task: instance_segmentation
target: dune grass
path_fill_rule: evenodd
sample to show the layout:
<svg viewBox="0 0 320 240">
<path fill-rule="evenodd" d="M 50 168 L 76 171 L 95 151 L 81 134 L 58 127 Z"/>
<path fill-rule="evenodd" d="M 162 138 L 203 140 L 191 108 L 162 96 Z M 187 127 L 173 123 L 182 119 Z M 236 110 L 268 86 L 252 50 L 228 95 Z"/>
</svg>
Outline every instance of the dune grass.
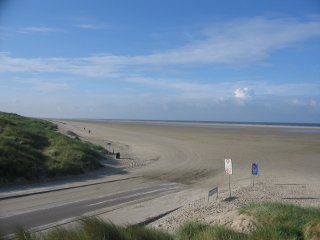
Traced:
<svg viewBox="0 0 320 240">
<path fill-rule="evenodd" d="M 252 204 L 244 206 L 239 209 L 239 214 L 245 214 L 253 217 L 257 222 L 257 229 L 249 234 L 244 234 L 236 232 L 223 226 L 214 226 L 198 223 L 189 223 L 181 227 L 177 232 L 175 238 L 181 240 L 205 240 L 209 239 L 230 240 L 320 240 L 320 208 L 306 208 L 288 204 L 276 203 L 264 203 L 260 204 Z"/>
<path fill-rule="evenodd" d="M 46 233 L 38 234 L 32 233 L 23 229 L 16 230 L 15 239 L 17 240 L 170 240 L 174 237 L 167 233 L 158 230 L 148 229 L 142 226 L 136 226 L 124 227 L 115 225 L 109 222 L 105 222 L 97 218 L 87 218 L 80 220 L 79 226 L 72 228 L 64 228 L 62 227 L 56 228 Z"/>
<path fill-rule="evenodd" d="M 98 218 L 87 218 L 79 220 L 79 225 L 72 228 L 59 227 L 44 233 L 33 233 L 21 228 L 16 231 L 15 240 L 101 240 L 149 240 L 211 240 L 305 240 L 315 240 L 320 239 L 320 208 L 304 208 L 292 205 L 276 203 L 264 203 L 262 204 L 253 204 L 245 206 L 239 209 L 239 213 L 253 216 L 257 221 L 257 229 L 249 234 L 240 233 L 226 227 L 217 225 L 213 226 L 195 222 L 188 223 L 179 228 L 175 234 L 171 234 L 158 230 L 148 228 L 141 226 L 132 226 L 124 227 L 115 225 L 109 222 L 106 222 Z"/>
<path fill-rule="evenodd" d="M 37 119 L 23 117 L 15 114 L 0 112 L 0 183 L 6 183 L 18 180 L 31 180 L 61 175 L 78 174 L 101 167 L 100 163 L 101 155 L 98 151 L 100 148 L 91 144 L 84 143 L 80 140 L 71 138 L 57 132 L 57 126 L 48 121 Z"/>
<path fill-rule="evenodd" d="M 245 234 L 239 233 L 232 230 L 223 226 L 219 226 L 217 225 L 213 226 L 205 224 L 193 222 L 184 225 L 178 230 L 176 234 L 175 239 L 184 240 L 227 240 L 227 239 L 238 240 L 247 239 Z"/>
<path fill-rule="evenodd" d="M 240 213 L 252 216 L 256 219 L 259 225 L 256 231 L 252 235 L 252 239 L 261 239 L 260 236 L 266 236 L 262 239 L 320 239 L 320 208 L 305 208 L 294 205 L 277 203 L 265 203 L 261 204 L 253 204 L 244 206 L 238 210 Z"/>
</svg>

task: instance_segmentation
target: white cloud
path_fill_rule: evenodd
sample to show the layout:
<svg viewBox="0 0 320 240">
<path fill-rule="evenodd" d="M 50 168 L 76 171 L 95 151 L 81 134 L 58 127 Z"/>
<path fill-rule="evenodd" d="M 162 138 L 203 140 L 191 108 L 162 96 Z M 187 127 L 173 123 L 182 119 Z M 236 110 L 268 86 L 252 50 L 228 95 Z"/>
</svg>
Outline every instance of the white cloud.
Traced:
<svg viewBox="0 0 320 240">
<path fill-rule="evenodd" d="M 111 56 L 109 60 L 104 57 L 100 57 L 74 58 L 15 58 L 11 57 L 6 53 L 2 53 L 0 56 L 0 72 L 20 72 L 29 73 L 27 72 L 36 73 L 69 73 L 79 75 L 92 77 L 103 76 L 110 76 L 114 74 L 121 72 L 115 64 L 116 61 L 108 65 L 108 61 L 113 61 Z M 105 62 L 102 65 L 101 61 Z"/>
<path fill-rule="evenodd" d="M 147 64 L 215 64 L 242 65 L 255 64 L 264 60 L 272 51 L 290 46 L 306 39 L 320 36 L 320 21 L 300 22 L 296 20 L 292 19 L 272 20 L 263 18 L 254 18 L 220 25 L 211 29 L 207 30 L 207 34 L 201 39 L 193 41 L 186 45 L 179 48 L 166 51 L 161 53 L 157 53 L 146 56 L 139 56 L 135 58 L 136 61 Z"/>
<path fill-rule="evenodd" d="M 106 29 L 107 27 L 107 26 L 95 24 L 88 23 L 85 23 L 76 25 L 78 27 L 84 29 L 95 30 L 99 30 Z"/>
<path fill-rule="evenodd" d="M 291 101 L 291 102 L 293 106 L 298 107 L 304 107 L 319 108 L 320 106 L 320 102 L 316 101 L 318 100 L 312 99 L 304 99 L 296 98 Z"/>
<path fill-rule="evenodd" d="M 36 78 L 27 78 L 23 79 L 17 79 L 14 81 L 20 84 L 26 84 L 31 86 L 36 90 L 42 92 L 47 92 L 61 90 L 66 90 L 71 88 L 71 84 L 65 82 L 51 81 L 46 79 Z"/>
<path fill-rule="evenodd" d="M 217 83 L 205 83 L 193 82 L 186 80 L 176 79 L 152 78 L 150 77 L 136 76 L 134 77 L 125 78 L 125 81 L 142 85 L 148 86 L 153 88 L 160 89 L 170 90 L 171 93 L 169 93 L 166 95 L 172 99 L 181 99 L 185 100 L 189 99 L 200 100 L 218 101 L 226 99 L 231 98 L 233 93 L 231 89 L 234 88 L 234 83 L 229 82 Z"/>
<path fill-rule="evenodd" d="M 234 96 L 235 98 L 244 99 L 250 98 L 254 95 L 254 91 L 253 90 L 246 87 L 244 88 L 237 88 L 234 92 Z"/>
<path fill-rule="evenodd" d="M 276 19 L 254 18 L 245 20 L 223 24 L 213 27 L 206 31 L 205 35 L 198 39 L 194 40 L 183 46 L 165 51 L 143 55 L 129 56 L 118 56 L 110 54 L 105 54 L 76 58 L 17 58 L 2 54 L 0 57 L 0 72 L 52 72 L 69 73 L 94 77 L 98 76 L 107 77 L 111 75 L 126 75 L 133 72 L 138 68 L 152 66 L 170 66 L 179 65 L 183 66 L 198 65 L 208 65 L 223 64 L 233 66 L 238 66 L 260 64 L 275 50 L 292 46 L 307 39 L 320 36 L 320 21 L 316 20 L 303 22 L 295 19 Z M 57 31 L 61 31 L 61 29 L 42 27 L 30 27 L 23 30 L 26 33 L 38 32 L 39 33 L 45 33 Z M 92 28 L 96 25 L 84 24 L 82 27 Z"/>
<path fill-rule="evenodd" d="M 17 32 L 26 34 L 39 33 L 46 33 L 59 32 L 63 32 L 64 30 L 60 28 L 56 28 L 41 26 L 30 26 L 32 27 L 28 27 L 22 28 L 17 30 Z"/>
<path fill-rule="evenodd" d="M 300 96 L 316 96 L 308 100 L 303 100 L 304 104 L 308 103 L 308 106 L 319 106 L 320 102 L 316 99 L 320 97 L 319 93 L 320 83 L 299 83 L 294 84 L 290 83 L 274 83 L 270 81 L 257 81 L 235 82 L 202 83 L 180 79 L 170 79 L 146 77 L 140 76 L 136 76 L 134 77 L 124 78 L 125 81 L 159 89 L 172 90 L 170 91 L 166 91 L 166 95 L 171 97 L 170 98 L 187 100 L 187 99 L 212 101 L 221 104 L 228 104 L 233 103 L 242 104 L 250 102 L 263 102 L 267 105 L 271 99 L 287 98 L 292 99 L 297 99 L 294 97 L 299 96 L 299 100 L 292 101 L 292 104 L 301 104 Z"/>
</svg>

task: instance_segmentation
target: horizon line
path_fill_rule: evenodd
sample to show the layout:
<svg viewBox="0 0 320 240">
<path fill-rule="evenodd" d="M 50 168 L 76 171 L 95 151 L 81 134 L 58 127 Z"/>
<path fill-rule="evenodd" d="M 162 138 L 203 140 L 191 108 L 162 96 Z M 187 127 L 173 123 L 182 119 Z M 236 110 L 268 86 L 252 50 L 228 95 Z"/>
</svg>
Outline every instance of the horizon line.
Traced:
<svg viewBox="0 0 320 240">
<path fill-rule="evenodd" d="M 281 126 L 309 126 L 320 127 L 320 122 L 318 123 L 306 122 L 285 122 L 263 121 L 238 121 L 206 120 L 175 120 L 153 119 L 136 119 L 114 118 L 43 118 L 41 119 L 60 120 L 65 120 L 96 121 L 119 121 L 125 122 L 123 121 L 130 122 L 147 122 L 180 123 L 206 123 L 225 124 L 229 124 L 250 125 L 270 125 L 274 126 L 278 125 Z"/>
</svg>

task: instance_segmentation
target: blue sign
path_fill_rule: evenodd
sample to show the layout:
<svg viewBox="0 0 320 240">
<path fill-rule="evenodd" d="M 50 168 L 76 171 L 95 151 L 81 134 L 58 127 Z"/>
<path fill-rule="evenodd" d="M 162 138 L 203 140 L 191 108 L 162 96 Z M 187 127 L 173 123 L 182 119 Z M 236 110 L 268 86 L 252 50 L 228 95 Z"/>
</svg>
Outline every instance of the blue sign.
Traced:
<svg viewBox="0 0 320 240">
<path fill-rule="evenodd" d="M 252 175 L 256 175 L 254 176 L 258 175 L 259 171 L 258 170 L 258 163 L 252 163 Z"/>
</svg>

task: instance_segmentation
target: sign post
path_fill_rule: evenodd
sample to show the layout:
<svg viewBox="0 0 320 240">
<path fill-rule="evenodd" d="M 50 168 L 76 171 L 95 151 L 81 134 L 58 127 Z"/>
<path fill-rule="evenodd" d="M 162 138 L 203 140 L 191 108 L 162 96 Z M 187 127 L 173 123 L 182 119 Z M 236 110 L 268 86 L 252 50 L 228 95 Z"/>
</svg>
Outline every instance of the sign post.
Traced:
<svg viewBox="0 0 320 240">
<path fill-rule="evenodd" d="M 251 171 L 252 175 L 253 185 L 254 187 L 254 181 L 255 175 L 256 177 L 259 173 L 258 163 L 252 163 L 252 167 Z"/>
<path fill-rule="evenodd" d="M 231 190 L 230 177 L 232 174 L 232 160 L 230 159 L 225 159 L 225 172 L 229 177 L 229 190 L 230 196 L 229 196 L 231 199 Z"/>
</svg>

